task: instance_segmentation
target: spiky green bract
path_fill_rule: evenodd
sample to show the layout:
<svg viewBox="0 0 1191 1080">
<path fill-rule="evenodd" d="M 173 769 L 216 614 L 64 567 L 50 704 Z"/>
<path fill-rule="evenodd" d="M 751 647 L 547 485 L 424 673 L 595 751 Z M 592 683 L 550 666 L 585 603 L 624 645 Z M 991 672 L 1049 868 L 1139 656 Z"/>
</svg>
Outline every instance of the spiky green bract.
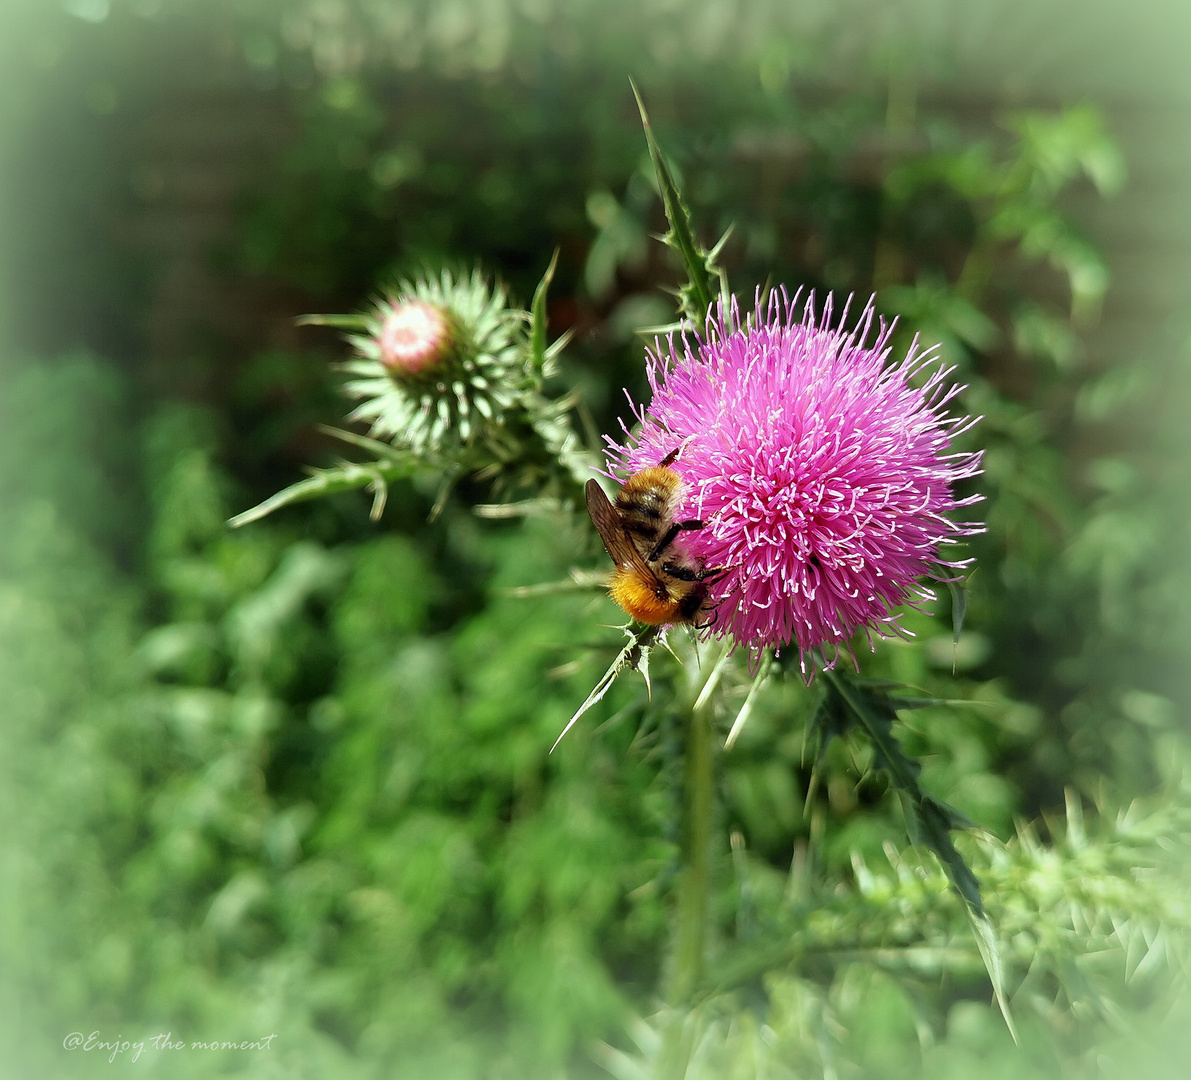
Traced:
<svg viewBox="0 0 1191 1080">
<path fill-rule="evenodd" d="M 525 314 L 509 308 L 505 288 L 489 284 L 478 270 L 464 277 L 444 268 L 439 275 L 412 277 L 386 292 L 360 320 L 361 332 L 346 335 L 359 356 L 341 365 L 351 377 L 344 385 L 345 392 L 360 401 L 348 419 L 369 423 L 371 437 L 388 440 L 419 454 L 470 445 L 503 427 L 506 415 L 532 386 L 524 328 Z M 449 327 L 449 338 L 437 361 L 415 370 L 397 368 L 385 362 L 382 339 L 385 321 L 396 306 L 417 303 L 441 311 Z"/>
</svg>

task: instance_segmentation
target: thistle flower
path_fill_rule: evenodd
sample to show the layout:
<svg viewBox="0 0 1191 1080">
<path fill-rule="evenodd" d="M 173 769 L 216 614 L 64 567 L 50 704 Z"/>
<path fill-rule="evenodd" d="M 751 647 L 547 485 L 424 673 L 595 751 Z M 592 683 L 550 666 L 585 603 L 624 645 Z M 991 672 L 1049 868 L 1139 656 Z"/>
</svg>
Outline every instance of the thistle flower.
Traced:
<svg viewBox="0 0 1191 1080">
<path fill-rule="evenodd" d="M 358 356 L 341 366 L 353 377 L 345 384 L 346 393 L 361 400 L 349 418 L 371 423 L 371 435 L 423 452 L 469 443 L 501 426 L 505 412 L 516 404 L 528 383 L 522 313 L 508 310 L 505 290 L 489 286 L 479 272 L 458 278 L 446 269 L 437 277 L 421 277 L 404 282 L 375 302 L 372 309 L 356 321 L 362 332 L 347 335 Z"/>
<path fill-rule="evenodd" d="M 800 321 L 784 289 L 742 322 L 735 302 L 708 319 L 705 335 L 655 344 L 648 361 L 651 403 L 633 409 L 641 428 L 621 445 L 609 439 L 609 468 L 623 475 L 653 465 L 681 445 L 674 467 L 685 483 L 677 516 L 706 522 L 677 541 L 707 567 L 728 567 L 709 590 L 710 632 L 755 650 L 797 643 L 805 671 L 808 653 L 819 648 L 825 662 L 833 665 L 859 627 L 884 635 L 903 631 L 893 607 L 934 598 L 917 580 L 937 566 L 957 568 L 968 564 L 940 557 L 940 546 L 982 531 L 981 526 L 949 520 L 947 513 L 981 498 L 956 499 L 952 486 L 979 473 L 980 453 L 948 453 L 949 443 L 976 421 L 947 415 L 944 407 L 962 388 L 944 383 L 951 369 L 929 368 L 938 358 L 915 341 L 903 361 L 887 364 L 892 326 L 880 320 L 874 343 L 865 346 L 875 315 L 870 301 L 851 333 L 833 324 L 830 295 L 817 319 L 811 296 Z"/>
</svg>

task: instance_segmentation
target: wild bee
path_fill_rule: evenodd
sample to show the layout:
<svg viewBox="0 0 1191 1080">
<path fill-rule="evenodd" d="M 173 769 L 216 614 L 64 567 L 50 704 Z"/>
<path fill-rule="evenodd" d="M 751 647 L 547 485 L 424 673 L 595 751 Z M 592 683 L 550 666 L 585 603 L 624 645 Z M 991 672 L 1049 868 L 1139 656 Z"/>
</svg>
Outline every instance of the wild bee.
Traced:
<svg viewBox="0 0 1191 1080">
<path fill-rule="evenodd" d="M 708 587 L 729 568 L 723 567 L 706 568 L 674 544 L 680 533 L 705 527 L 701 519 L 675 521 L 682 482 L 680 475 L 670 467 L 682 447 L 670 452 L 657 466 L 646 468 L 628 476 L 612 504 L 594 478 L 586 483 L 586 504 L 590 516 L 615 567 L 609 586 L 612 598 L 633 618 L 649 626 L 676 623 L 697 624 L 698 616 L 706 609 Z"/>
</svg>

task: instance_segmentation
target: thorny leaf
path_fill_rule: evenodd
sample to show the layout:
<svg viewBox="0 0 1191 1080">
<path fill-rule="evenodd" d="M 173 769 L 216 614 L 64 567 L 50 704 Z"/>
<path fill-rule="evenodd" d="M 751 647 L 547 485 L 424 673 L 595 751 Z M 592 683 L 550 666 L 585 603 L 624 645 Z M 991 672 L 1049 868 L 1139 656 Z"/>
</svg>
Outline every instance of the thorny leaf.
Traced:
<svg viewBox="0 0 1191 1080">
<path fill-rule="evenodd" d="M 551 748 L 551 753 L 556 749 L 562 739 L 582 716 L 604 697 L 617 677 L 626 669 L 638 668 L 647 655 L 648 651 L 664 627 L 656 626 L 631 626 L 625 629 L 629 640 L 580 707 L 570 719 Z M 643 670 L 648 671 L 647 664 Z"/>
<path fill-rule="evenodd" d="M 704 323 L 714 299 L 711 282 L 713 277 L 719 278 L 718 296 L 724 300 L 728 293 L 726 277 L 715 264 L 715 257 L 728 237 L 726 232 L 710 254 L 700 245 L 693 234 L 690 211 L 684 202 L 653 133 L 644 104 L 635 84 L 630 81 L 639 109 L 646 138 L 670 228 L 662 240 L 679 254 L 688 275 L 688 283 L 678 291 L 684 313 L 699 327 Z"/>
<path fill-rule="evenodd" d="M 1004 969 L 995 931 L 983 908 L 978 879 L 955 847 L 950 834 L 952 830 L 973 828 L 974 824 L 954 808 L 925 792 L 918 781 L 922 765 L 905 753 L 894 735 L 892 726 L 901 703 L 886 687 L 875 687 L 845 674 L 824 670 L 830 694 L 836 700 L 825 705 L 839 723 L 848 713 L 868 738 L 874 749 L 877 765 L 886 772 L 901 801 L 911 842 L 929 848 L 938 858 L 954 889 L 964 900 L 976 943 L 1007 1025 L 1015 1041 L 1017 1036 L 1006 997 Z"/>
</svg>

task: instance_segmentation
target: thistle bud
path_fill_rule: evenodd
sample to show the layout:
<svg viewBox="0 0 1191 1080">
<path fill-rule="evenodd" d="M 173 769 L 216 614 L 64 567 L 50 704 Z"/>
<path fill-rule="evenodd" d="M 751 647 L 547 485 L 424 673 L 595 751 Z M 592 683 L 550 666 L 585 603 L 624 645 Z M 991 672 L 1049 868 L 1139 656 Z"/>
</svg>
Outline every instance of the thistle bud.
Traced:
<svg viewBox="0 0 1191 1080">
<path fill-rule="evenodd" d="M 478 271 L 458 279 L 449 269 L 436 276 L 410 279 L 387 291 L 356 323 L 363 332 L 347 335 L 358 356 L 341 365 L 350 376 L 344 391 L 360 401 L 349 419 L 369 422 L 372 437 L 386 439 L 420 453 L 474 443 L 481 435 L 492 434 L 504 424 L 505 413 L 519 403 L 530 384 L 524 327 L 525 313 L 508 308 L 505 290 L 489 285 Z"/>
<path fill-rule="evenodd" d="M 380 362 L 397 377 L 417 375 L 433 368 L 445 358 L 451 342 L 450 326 L 442 310 L 424 302 L 404 302 L 386 301 L 381 305 L 389 308 L 383 316 L 378 337 Z"/>
</svg>

